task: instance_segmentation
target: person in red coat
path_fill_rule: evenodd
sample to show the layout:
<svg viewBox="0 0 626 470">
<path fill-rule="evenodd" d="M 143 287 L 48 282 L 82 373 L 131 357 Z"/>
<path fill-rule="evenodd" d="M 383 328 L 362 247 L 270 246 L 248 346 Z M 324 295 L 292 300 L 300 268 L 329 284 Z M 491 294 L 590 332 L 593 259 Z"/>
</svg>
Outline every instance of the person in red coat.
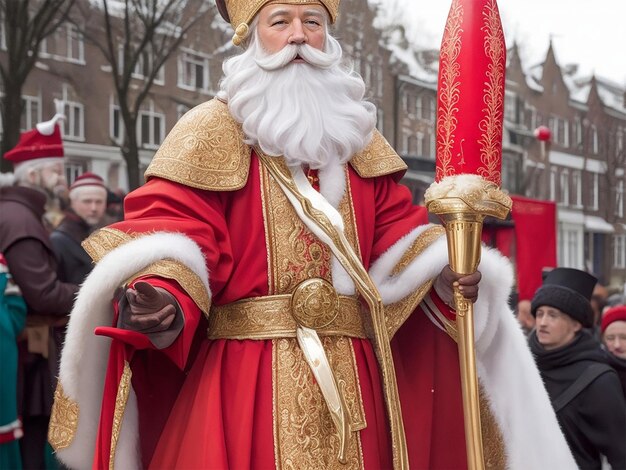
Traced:
<svg viewBox="0 0 626 470">
<path fill-rule="evenodd" d="M 479 272 L 461 278 L 447 267 L 447 250 L 441 227 L 428 225 L 426 209 L 412 205 L 409 189 L 397 183 L 407 167 L 376 129 L 376 108 L 366 100 L 363 80 L 341 64 L 342 47 L 327 31 L 338 15 L 338 0 L 284 0 L 280 2 L 231 0 L 217 4 L 235 31 L 233 41 L 245 50 L 226 62 L 218 97 L 189 111 L 166 138 L 147 171 L 148 183 L 125 198 L 125 220 L 93 234 L 84 245 L 98 264 L 81 289 L 68 329 L 50 437 L 62 462 L 74 468 L 392 468 L 464 468 L 466 463 L 454 310 L 449 307 L 453 282 L 460 285 L 466 298 L 476 301 L 479 372 L 484 390 L 486 452 L 491 462 L 513 468 L 564 468 L 573 463 L 521 332 L 505 303 L 513 278 L 509 264 L 494 252 L 485 252 Z M 543 437 L 554 442 L 548 453 L 530 444 Z M 111 298 L 120 286 L 125 293 L 111 305 Z M 533 411 L 518 409 L 521 402 L 533 404 Z"/>
</svg>

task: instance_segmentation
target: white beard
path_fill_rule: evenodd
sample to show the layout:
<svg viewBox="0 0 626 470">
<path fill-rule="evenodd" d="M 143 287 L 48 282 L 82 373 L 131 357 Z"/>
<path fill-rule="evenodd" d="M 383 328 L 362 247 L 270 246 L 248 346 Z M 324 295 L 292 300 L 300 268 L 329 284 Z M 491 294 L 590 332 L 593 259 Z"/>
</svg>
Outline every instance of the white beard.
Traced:
<svg viewBox="0 0 626 470">
<path fill-rule="evenodd" d="M 325 53 L 307 45 L 289 45 L 269 56 L 262 48 L 253 28 L 249 47 L 241 54 L 226 61 L 223 66 L 224 76 L 221 82 L 218 97 L 226 101 L 233 116 L 240 123 L 247 138 L 246 143 L 259 146 L 267 154 L 273 156 L 283 156 L 289 166 L 307 165 L 315 170 L 324 168 L 331 162 L 344 164 L 368 144 L 376 123 L 375 105 L 363 100 L 366 85 L 358 74 L 346 69 L 340 64 L 342 53 L 339 42 L 327 35 Z M 305 63 L 292 63 L 296 56 L 303 58 Z"/>
</svg>

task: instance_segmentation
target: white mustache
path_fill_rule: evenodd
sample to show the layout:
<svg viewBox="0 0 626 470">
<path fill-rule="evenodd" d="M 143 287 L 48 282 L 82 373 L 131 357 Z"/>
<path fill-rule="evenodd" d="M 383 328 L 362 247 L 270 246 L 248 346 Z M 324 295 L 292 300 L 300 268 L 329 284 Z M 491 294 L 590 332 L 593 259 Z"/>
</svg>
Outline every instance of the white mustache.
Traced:
<svg viewBox="0 0 626 470">
<path fill-rule="evenodd" d="M 289 44 L 279 51 L 273 54 L 264 54 L 260 57 L 255 58 L 256 64 L 262 69 L 266 71 L 272 71 L 280 69 L 286 66 L 299 56 L 311 65 L 324 69 L 330 68 L 337 64 L 341 59 L 342 54 L 341 49 L 337 47 L 334 43 L 330 42 L 328 53 L 305 44 L 298 45 L 294 44 Z"/>
</svg>

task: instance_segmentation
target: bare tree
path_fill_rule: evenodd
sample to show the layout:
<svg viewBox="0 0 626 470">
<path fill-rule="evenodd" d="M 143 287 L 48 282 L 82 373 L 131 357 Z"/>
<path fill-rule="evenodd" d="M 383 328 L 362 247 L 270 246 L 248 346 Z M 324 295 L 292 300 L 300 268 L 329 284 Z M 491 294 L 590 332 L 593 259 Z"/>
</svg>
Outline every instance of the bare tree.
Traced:
<svg viewBox="0 0 626 470">
<path fill-rule="evenodd" d="M 3 131 L 0 150 L 2 154 L 14 147 L 20 137 L 20 118 L 23 112 L 22 91 L 23 86 L 39 57 L 39 51 L 42 41 L 56 30 L 63 22 L 67 20 L 68 14 L 75 0 L 0 0 L 0 19 L 3 23 L 6 53 L 2 54 L 0 60 L 0 76 L 4 93 L 0 101 Z M 2 159 L 0 168 L 5 171 L 10 170 L 10 163 Z"/>
<path fill-rule="evenodd" d="M 121 146 L 121 151 L 127 165 L 129 188 L 134 189 L 140 185 L 139 151 L 140 147 L 137 135 L 137 124 L 142 105 L 146 99 L 165 62 L 178 48 L 188 32 L 211 10 L 213 4 L 205 0 L 91 0 L 91 3 L 82 4 L 82 17 L 80 21 L 75 18 L 77 27 L 81 30 L 86 40 L 93 44 L 100 50 L 111 69 L 111 75 L 124 130 L 124 137 Z"/>
</svg>

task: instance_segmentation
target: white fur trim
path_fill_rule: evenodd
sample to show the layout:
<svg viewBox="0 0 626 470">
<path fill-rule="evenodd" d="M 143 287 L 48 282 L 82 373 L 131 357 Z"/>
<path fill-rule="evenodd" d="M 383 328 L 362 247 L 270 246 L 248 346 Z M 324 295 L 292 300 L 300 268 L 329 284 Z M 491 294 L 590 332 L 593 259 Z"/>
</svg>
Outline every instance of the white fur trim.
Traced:
<svg viewBox="0 0 626 470">
<path fill-rule="evenodd" d="M 346 180 L 348 176 L 346 170 L 346 166 L 333 159 L 329 164 L 318 172 L 320 183 L 320 192 L 336 210 L 339 206 L 345 194 L 347 185 Z M 334 254 L 331 254 L 331 268 L 333 285 L 339 294 L 346 295 L 353 295 L 355 291 L 354 283 Z"/>
<path fill-rule="evenodd" d="M 576 465 L 560 428 L 523 333 L 508 306 L 508 298 L 513 282 L 512 268 L 508 260 L 496 251 L 483 247 L 481 261 L 478 269 L 482 274 L 477 301 L 474 305 L 477 371 L 503 436 L 510 469 L 576 469 Z M 414 240 L 427 227 L 421 227 L 414 230 L 395 244 L 374 263 L 370 270 L 371 277 L 376 283 L 386 304 L 400 300 L 426 281 L 435 277 L 448 262 L 446 240 L 443 236 L 429 247 L 398 276 L 390 277 L 391 271 Z M 540 441 L 551 445 L 536 445 Z"/>
<path fill-rule="evenodd" d="M 92 464 L 110 344 L 110 338 L 92 335 L 97 326 L 111 326 L 113 315 L 110 303 L 116 289 L 135 274 L 156 261 L 167 258 L 181 262 L 199 276 L 210 296 L 207 268 L 201 250 L 195 242 L 182 234 L 161 232 L 141 237 L 124 244 L 107 254 L 96 266 L 81 287 L 71 314 L 61 359 L 59 381 L 68 397 L 78 403 L 80 412 L 77 432 L 70 446 L 57 452 L 57 457 L 71 468 L 90 468 Z M 138 443 L 136 399 L 132 390 L 124 416 L 115 460 L 116 468 L 132 469 L 141 467 Z"/>
<path fill-rule="evenodd" d="M 12 186 L 15 184 L 16 180 L 14 173 L 0 173 L 0 187 L 7 187 Z"/>
</svg>

